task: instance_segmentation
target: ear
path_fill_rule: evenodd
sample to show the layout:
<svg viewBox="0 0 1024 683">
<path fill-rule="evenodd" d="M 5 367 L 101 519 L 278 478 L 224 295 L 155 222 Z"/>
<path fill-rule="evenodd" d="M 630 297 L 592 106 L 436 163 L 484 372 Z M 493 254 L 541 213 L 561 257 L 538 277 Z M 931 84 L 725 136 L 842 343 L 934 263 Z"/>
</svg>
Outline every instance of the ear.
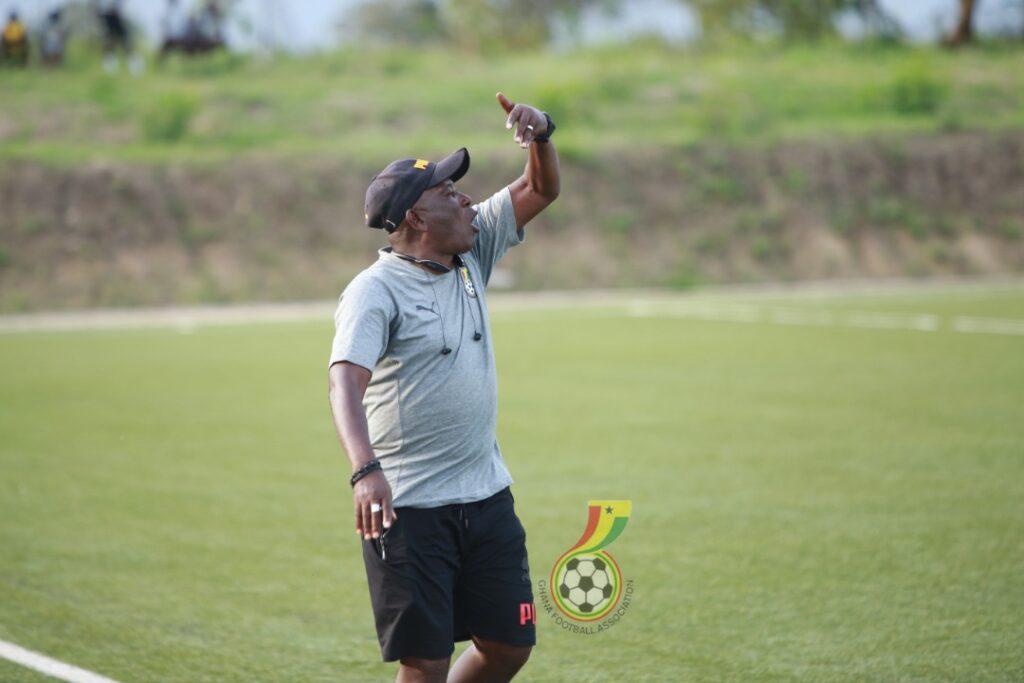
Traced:
<svg viewBox="0 0 1024 683">
<path fill-rule="evenodd" d="M 413 230 L 421 232 L 425 232 L 427 230 L 427 226 L 425 222 L 418 212 L 414 209 L 407 210 L 403 221 Z"/>
</svg>

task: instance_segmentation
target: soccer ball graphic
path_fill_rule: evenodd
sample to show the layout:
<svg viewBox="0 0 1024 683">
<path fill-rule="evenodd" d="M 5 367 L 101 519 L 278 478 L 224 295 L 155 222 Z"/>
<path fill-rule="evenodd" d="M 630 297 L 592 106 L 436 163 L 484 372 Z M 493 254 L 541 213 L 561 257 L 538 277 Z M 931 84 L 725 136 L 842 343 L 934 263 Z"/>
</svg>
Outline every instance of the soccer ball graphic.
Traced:
<svg viewBox="0 0 1024 683">
<path fill-rule="evenodd" d="M 582 555 L 568 559 L 558 585 L 559 597 L 582 614 L 591 614 L 600 610 L 615 594 L 615 575 L 605 560 L 597 556 Z"/>
</svg>

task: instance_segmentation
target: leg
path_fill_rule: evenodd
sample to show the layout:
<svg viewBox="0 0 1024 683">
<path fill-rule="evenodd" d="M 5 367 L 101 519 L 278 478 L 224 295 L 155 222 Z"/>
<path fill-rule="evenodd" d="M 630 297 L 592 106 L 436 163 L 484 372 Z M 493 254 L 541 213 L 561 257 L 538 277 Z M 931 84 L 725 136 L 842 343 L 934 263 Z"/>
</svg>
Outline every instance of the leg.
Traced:
<svg viewBox="0 0 1024 683">
<path fill-rule="evenodd" d="M 400 660 L 400 667 L 395 683 L 445 683 L 451 659 L 427 659 L 412 657 L 405 657 Z"/>
<path fill-rule="evenodd" d="M 453 620 L 455 578 L 458 571 L 457 525 L 452 522 L 453 513 L 445 508 L 402 508 L 392 526 L 378 539 L 361 541 L 371 600 L 382 657 L 387 662 L 400 661 L 397 680 L 401 682 L 430 683 L 445 681 L 454 645 Z"/>
<path fill-rule="evenodd" d="M 455 663 L 449 676 L 449 683 L 466 683 L 474 681 L 509 682 L 526 662 L 536 641 L 535 613 L 526 547 L 526 533 L 514 511 L 514 502 L 510 492 L 506 489 L 485 500 L 465 507 L 469 522 L 467 555 L 456 591 L 456 632 L 458 639 L 472 638 L 472 644 Z"/>
<path fill-rule="evenodd" d="M 511 680 L 527 661 L 533 648 L 526 646 L 515 646 L 473 637 L 473 643 L 459 658 L 452 669 L 447 683 L 505 683 Z"/>
</svg>

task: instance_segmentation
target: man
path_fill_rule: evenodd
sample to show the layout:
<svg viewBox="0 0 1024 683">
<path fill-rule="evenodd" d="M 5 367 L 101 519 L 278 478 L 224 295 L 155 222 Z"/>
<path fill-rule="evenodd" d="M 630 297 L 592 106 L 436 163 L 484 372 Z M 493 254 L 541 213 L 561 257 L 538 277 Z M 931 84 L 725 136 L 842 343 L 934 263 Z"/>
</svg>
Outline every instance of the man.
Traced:
<svg viewBox="0 0 1024 683">
<path fill-rule="evenodd" d="M 169 53 L 175 50 L 184 50 L 189 19 L 187 12 L 179 0 L 167 0 L 167 4 L 161 24 L 162 40 L 158 56 L 160 60 L 165 59 Z"/>
<path fill-rule="evenodd" d="M 40 54 L 44 65 L 51 67 L 58 67 L 62 65 L 64 60 L 64 54 L 67 31 L 62 24 L 62 10 L 58 7 L 49 13 L 40 33 Z"/>
<path fill-rule="evenodd" d="M 356 533 L 360 535 L 378 636 L 384 661 L 401 661 L 397 681 L 509 681 L 524 664 L 535 641 L 535 615 L 523 528 L 514 512 L 510 477 L 496 441 L 497 392 L 494 359 L 484 289 L 499 258 L 524 239 L 524 226 L 558 197 L 559 161 L 549 137 L 555 130 L 550 117 L 531 106 L 516 105 L 497 93 L 516 142 L 529 151 L 524 175 L 475 207 L 454 185 L 469 170 L 469 153 L 463 148 L 436 163 L 417 158 L 394 161 L 373 179 L 366 194 L 366 223 L 387 232 L 390 246 L 380 250 L 378 261 L 353 279 L 340 298 L 329 370 L 331 407 L 337 431 L 352 463 Z M 449 672 L 454 641 L 473 640 Z"/>
<path fill-rule="evenodd" d="M 12 11 L 4 28 L 0 42 L 0 56 L 3 62 L 8 62 L 13 65 L 23 67 L 27 66 L 29 53 L 29 42 L 27 32 L 24 25 L 20 20 L 17 12 Z"/>
<path fill-rule="evenodd" d="M 122 10 L 122 0 L 104 0 L 107 4 L 101 4 L 100 0 L 95 0 L 95 5 L 103 32 L 104 69 L 109 73 L 114 73 L 119 67 L 119 53 L 123 53 L 127 61 L 129 70 L 134 75 L 140 75 L 144 67 L 142 56 L 134 51 L 133 38 L 130 25 Z"/>
</svg>

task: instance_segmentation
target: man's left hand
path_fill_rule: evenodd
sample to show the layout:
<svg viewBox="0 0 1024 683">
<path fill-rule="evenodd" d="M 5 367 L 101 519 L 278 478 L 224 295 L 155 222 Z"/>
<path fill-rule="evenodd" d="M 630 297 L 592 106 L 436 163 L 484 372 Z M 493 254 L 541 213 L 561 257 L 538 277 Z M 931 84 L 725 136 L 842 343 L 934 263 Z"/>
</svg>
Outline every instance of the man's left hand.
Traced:
<svg viewBox="0 0 1024 683">
<path fill-rule="evenodd" d="M 514 129 L 514 140 L 522 147 L 527 149 L 537 135 L 544 135 L 547 131 L 547 119 L 541 111 L 534 107 L 524 104 L 514 104 L 502 93 L 498 92 L 496 97 L 507 115 L 506 128 Z"/>
</svg>

